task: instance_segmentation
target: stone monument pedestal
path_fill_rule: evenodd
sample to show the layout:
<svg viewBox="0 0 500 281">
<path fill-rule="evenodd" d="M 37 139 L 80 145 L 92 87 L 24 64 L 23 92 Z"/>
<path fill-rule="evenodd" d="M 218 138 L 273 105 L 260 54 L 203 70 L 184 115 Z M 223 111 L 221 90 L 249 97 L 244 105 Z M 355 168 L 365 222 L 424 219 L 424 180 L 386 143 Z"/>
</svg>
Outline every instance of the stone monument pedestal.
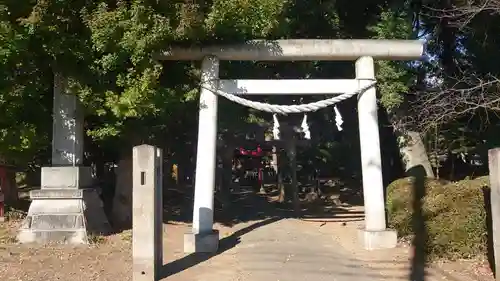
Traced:
<svg viewBox="0 0 500 281">
<path fill-rule="evenodd" d="M 93 180 L 90 167 L 68 166 L 64 167 L 43 167 L 41 173 L 41 189 L 30 191 L 30 197 L 32 201 L 27 216 L 23 222 L 17 237 L 20 243 L 38 242 L 42 243 L 51 242 L 62 242 L 74 244 L 85 244 L 89 242 L 89 235 L 96 234 L 108 234 L 111 229 L 103 209 L 102 202 L 97 191 L 93 186 Z"/>
</svg>

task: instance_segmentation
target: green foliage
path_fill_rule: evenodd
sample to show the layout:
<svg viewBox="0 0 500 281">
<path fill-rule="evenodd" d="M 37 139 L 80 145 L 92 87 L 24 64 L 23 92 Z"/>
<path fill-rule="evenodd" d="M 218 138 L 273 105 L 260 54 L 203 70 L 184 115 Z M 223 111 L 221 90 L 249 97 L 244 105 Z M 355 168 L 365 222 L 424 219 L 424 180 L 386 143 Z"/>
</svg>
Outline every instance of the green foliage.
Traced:
<svg viewBox="0 0 500 281">
<path fill-rule="evenodd" d="M 288 1 L 278 0 L 221 0 L 215 0 L 212 5 L 212 9 L 205 21 L 207 33 L 211 35 L 210 37 L 223 39 L 230 38 L 234 36 L 238 39 L 244 39 L 263 38 L 269 36 L 280 24 L 281 17 Z"/>
<path fill-rule="evenodd" d="M 9 162 L 25 165 L 31 161 L 39 152 L 43 151 L 49 142 L 44 132 L 52 126 L 48 121 L 50 117 L 46 108 L 47 103 L 51 104 L 44 94 L 51 86 L 51 78 L 43 75 L 45 68 L 40 63 L 42 59 L 33 54 L 30 35 L 18 25 L 8 20 L 11 14 L 7 7 L 0 5 L 0 131 L 0 155 Z"/>
<path fill-rule="evenodd" d="M 162 44 L 172 39 L 172 30 L 167 17 L 155 13 L 151 7 L 145 5 L 140 1 L 134 1 L 130 6 L 124 2 L 118 4 L 115 9 L 110 9 L 106 3 L 102 3 L 93 11 L 86 10 L 83 17 L 86 25 L 90 30 L 92 45 L 95 55 L 95 59 L 93 63 L 94 73 L 106 85 L 98 85 L 91 94 L 92 99 L 87 99 L 88 103 L 97 100 L 102 107 L 96 107 L 96 113 L 102 116 L 109 112 L 118 119 L 135 118 L 149 114 L 155 114 L 158 110 L 154 103 L 156 95 L 164 93 L 158 90 L 159 80 L 162 70 L 162 65 L 153 59 L 151 55 Z"/>
<path fill-rule="evenodd" d="M 0 131 L 0 156 L 24 160 L 47 151 L 50 140 L 52 76 L 53 71 L 61 71 L 67 76 L 70 93 L 78 95 L 86 110 L 86 132 L 102 147 L 116 147 L 121 144 L 161 141 L 166 146 L 177 146 L 177 142 L 188 144 L 195 135 L 199 72 L 199 63 L 159 62 L 153 57 L 173 45 L 196 45 L 212 43 L 223 43 L 258 38 L 353 38 L 370 36 L 374 38 L 412 38 L 412 25 L 406 7 L 388 6 L 387 1 L 358 1 L 355 5 L 332 0 L 319 2 L 266 0 L 216 0 L 199 3 L 167 1 L 86 1 L 50 0 L 18 3 L 10 0 L 4 2 L 0 15 L 0 69 L 4 75 L 0 80 L 0 107 L 2 111 Z M 220 67 L 230 69 L 233 76 L 263 76 L 271 78 L 293 76 L 323 77 L 351 72 L 350 66 L 331 67 L 326 63 L 311 63 L 262 66 L 258 64 L 233 62 Z M 398 106 L 404 97 L 411 74 L 407 65 L 380 61 L 378 75 L 383 105 L 390 110 Z M 220 109 L 226 114 L 219 126 L 221 131 L 246 131 L 248 123 L 266 125 L 271 116 L 254 112 L 229 103 L 221 102 Z M 332 126 L 333 119 L 311 116 L 311 121 L 326 126 Z M 289 99 L 281 97 L 268 98 L 277 103 L 290 103 Z M 35 113 L 27 116 L 26 112 Z"/>
<path fill-rule="evenodd" d="M 405 62 L 381 61 L 377 61 L 377 69 L 376 74 L 378 83 L 377 85 L 380 92 L 380 103 L 390 112 L 398 108 L 404 101 L 409 89 L 408 86 L 411 80 L 411 74 L 410 65 Z M 374 39 L 414 39 L 411 15 L 406 8 L 409 8 L 404 6 L 400 8 L 392 8 L 382 11 L 380 15 L 380 20 L 373 25 L 369 27 L 369 30 L 374 33 Z"/>
<path fill-rule="evenodd" d="M 445 258 L 470 258 L 486 254 L 487 240 L 486 210 L 489 210 L 490 206 L 485 205 L 485 193 L 488 193 L 488 177 L 483 177 L 472 180 L 465 180 L 452 183 L 427 179 L 425 184 L 426 190 L 426 195 L 423 200 L 423 216 L 426 221 L 427 237 L 426 250 L 430 259 Z M 412 225 L 414 192 L 413 178 L 405 178 L 394 181 L 387 187 L 387 205 L 389 216 L 389 225 L 398 231 L 399 236 L 406 237 L 415 235 Z"/>
</svg>

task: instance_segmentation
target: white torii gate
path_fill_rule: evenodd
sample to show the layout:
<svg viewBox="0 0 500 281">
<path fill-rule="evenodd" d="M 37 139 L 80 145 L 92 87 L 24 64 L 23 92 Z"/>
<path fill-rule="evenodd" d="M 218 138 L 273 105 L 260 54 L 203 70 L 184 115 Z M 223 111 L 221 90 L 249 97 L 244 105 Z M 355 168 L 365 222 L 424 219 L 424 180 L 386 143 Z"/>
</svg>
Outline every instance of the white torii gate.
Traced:
<svg viewBox="0 0 500 281">
<path fill-rule="evenodd" d="M 192 232 L 184 236 L 184 252 L 215 252 L 218 247 L 219 235 L 213 228 L 213 219 L 216 155 L 218 94 L 227 97 L 234 95 L 296 95 L 354 93 L 363 89 L 363 93 L 358 98 L 358 111 L 365 213 L 365 228 L 360 230 L 360 238 L 366 249 L 395 248 L 397 241 L 397 232 L 386 228 L 386 223 L 382 175 L 380 144 L 377 111 L 376 88 L 370 87 L 375 81 L 374 59 L 405 60 L 420 59 L 424 51 L 424 42 L 413 40 L 303 40 L 252 41 L 238 45 L 189 48 L 173 48 L 156 57 L 165 60 L 202 60 L 201 87 L 195 189 Z M 219 60 L 260 61 L 312 61 L 316 60 L 331 61 L 355 61 L 356 79 L 341 79 L 251 80 L 219 80 Z"/>
</svg>

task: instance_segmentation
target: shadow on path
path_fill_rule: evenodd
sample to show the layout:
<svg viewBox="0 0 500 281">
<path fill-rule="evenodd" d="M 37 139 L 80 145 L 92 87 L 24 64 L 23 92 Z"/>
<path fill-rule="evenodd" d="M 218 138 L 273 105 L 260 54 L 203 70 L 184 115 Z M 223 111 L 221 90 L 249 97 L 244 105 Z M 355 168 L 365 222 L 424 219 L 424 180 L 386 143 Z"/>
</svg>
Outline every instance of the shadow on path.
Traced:
<svg viewBox="0 0 500 281">
<path fill-rule="evenodd" d="M 230 236 L 223 238 L 219 241 L 219 250 L 215 253 L 192 253 L 184 257 L 164 265 L 161 270 L 160 277 L 165 278 L 176 274 L 189 268 L 193 267 L 227 251 L 240 243 L 240 237 L 256 229 L 273 223 L 289 216 L 285 212 L 280 211 L 275 208 L 268 202 L 266 197 L 260 196 L 248 189 L 239 193 L 233 194 L 232 199 L 233 203 L 231 209 L 221 210 L 216 210 L 214 215 L 217 222 L 227 226 L 232 226 L 241 222 L 257 221 L 246 227 L 236 231 Z"/>
<path fill-rule="evenodd" d="M 409 279 L 411 281 L 425 281 L 427 276 L 426 272 L 427 250 L 427 234 L 425 218 L 423 207 L 423 201 L 426 194 L 426 185 L 425 181 L 426 175 L 425 169 L 422 165 L 418 165 L 407 172 L 413 179 L 413 208 L 412 225 L 414 236 L 412 243 L 413 251 L 413 255 L 411 263 L 411 269 Z"/>
<path fill-rule="evenodd" d="M 219 248 L 218 252 L 214 254 L 210 253 L 193 253 L 180 259 L 174 261 L 167 264 L 163 266 L 161 271 L 160 278 L 165 278 L 176 274 L 182 271 L 201 263 L 206 261 L 213 257 L 223 253 L 239 244 L 240 242 L 240 237 L 258 228 L 278 221 L 284 218 L 282 217 L 271 217 L 234 232 L 233 234 L 220 240 Z"/>
<path fill-rule="evenodd" d="M 243 188 L 241 192 L 232 194 L 232 204 L 230 208 L 223 211 L 217 209 L 215 214 L 216 221 L 226 226 L 232 226 L 244 222 L 256 222 L 246 227 L 236 231 L 231 235 L 220 240 L 218 253 L 193 253 L 167 264 L 162 267 L 160 277 L 163 278 L 174 275 L 182 271 L 195 266 L 208 260 L 215 256 L 219 255 L 236 246 L 240 243 L 240 237 L 258 228 L 274 223 L 283 219 L 295 217 L 293 211 L 283 207 L 282 205 L 269 202 L 268 196 L 257 194 L 250 188 Z M 330 222 L 336 220 L 354 220 L 363 218 L 363 212 L 351 211 L 346 208 L 338 206 L 331 206 L 328 210 L 316 210 L 313 212 L 305 212 L 303 219 L 314 221 L 323 221 Z M 170 216 L 170 219 L 176 219 Z"/>
</svg>

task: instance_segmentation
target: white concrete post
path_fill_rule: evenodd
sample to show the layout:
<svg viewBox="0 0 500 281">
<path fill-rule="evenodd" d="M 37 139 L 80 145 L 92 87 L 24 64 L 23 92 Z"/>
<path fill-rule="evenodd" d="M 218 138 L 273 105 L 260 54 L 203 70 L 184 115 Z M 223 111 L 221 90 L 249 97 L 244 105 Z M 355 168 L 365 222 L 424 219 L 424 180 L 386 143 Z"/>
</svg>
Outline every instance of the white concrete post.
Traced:
<svg viewBox="0 0 500 281">
<path fill-rule="evenodd" d="M 192 233 L 186 235 L 184 247 L 185 252 L 212 252 L 217 250 L 218 244 L 218 235 L 213 230 L 215 178 L 216 164 L 217 136 L 217 119 L 218 97 L 214 92 L 218 89 L 219 59 L 213 56 L 208 56 L 203 59 L 201 69 L 201 83 L 199 111 L 199 120 L 196 171 L 195 180 L 194 203 Z"/>
<path fill-rule="evenodd" d="M 495 148 L 488 151 L 489 172 L 490 190 L 490 196 L 489 200 L 491 207 L 491 229 L 493 245 L 494 268 L 496 269 L 495 280 L 500 280 L 500 212 L 500 148 Z"/>
<path fill-rule="evenodd" d="M 365 244 L 365 248 L 370 249 L 394 247 L 397 239 L 394 232 L 386 232 L 386 225 L 384 195 L 381 160 L 379 128 L 378 122 L 377 105 L 376 88 L 372 87 L 359 95 L 358 102 L 359 131 L 362 169 L 362 180 L 364 197 L 365 219 L 365 228 L 362 233 Z M 372 57 L 361 57 L 355 62 L 356 76 L 358 80 L 360 89 L 372 83 L 375 79 L 374 66 L 374 61 Z"/>
<path fill-rule="evenodd" d="M 66 79 L 61 73 L 55 72 L 54 77 L 53 119 L 52 146 L 52 166 L 76 166 L 82 164 L 83 156 L 83 139 L 84 135 L 83 120 L 83 113 L 77 96 L 68 92 Z"/>
<path fill-rule="evenodd" d="M 218 89 L 219 61 L 216 57 L 210 56 L 205 58 L 202 62 L 201 83 L 199 111 L 199 121 L 197 151 L 197 156 L 195 182 L 195 190 L 193 222 L 193 232 L 197 233 L 212 232 L 215 182 L 216 156 L 218 96 L 214 92 Z"/>
<path fill-rule="evenodd" d="M 161 280 L 159 275 L 163 262 L 163 249 L 162 230 L 163 220 L 162 215 L 163 211 L 162 200 L 162 150 L 153 146 L 147 145 L 141 145 L 133 148 L 133 215 L 132 223 L 133 271 L 133 281 L 152 281 Z"/>
<path fill-rule="evenodd" d="M 383 187 L 381 160 L 377 107 L 376 88 L 372 87 L 360 95 L 358 101 L 358 107 L 359 129 L 362 169 L 362 179 L 364 191 L 365 217 L 366 229 L 376 231 L 386 229 Z M 372 57 L 362 57 L 356 61 L 356 77 L 359 81 L 360 87 L 364 87 L 368 84 L 372 83 L 375 78 L 374 71 L 374 62 Z"/>
</svg>

